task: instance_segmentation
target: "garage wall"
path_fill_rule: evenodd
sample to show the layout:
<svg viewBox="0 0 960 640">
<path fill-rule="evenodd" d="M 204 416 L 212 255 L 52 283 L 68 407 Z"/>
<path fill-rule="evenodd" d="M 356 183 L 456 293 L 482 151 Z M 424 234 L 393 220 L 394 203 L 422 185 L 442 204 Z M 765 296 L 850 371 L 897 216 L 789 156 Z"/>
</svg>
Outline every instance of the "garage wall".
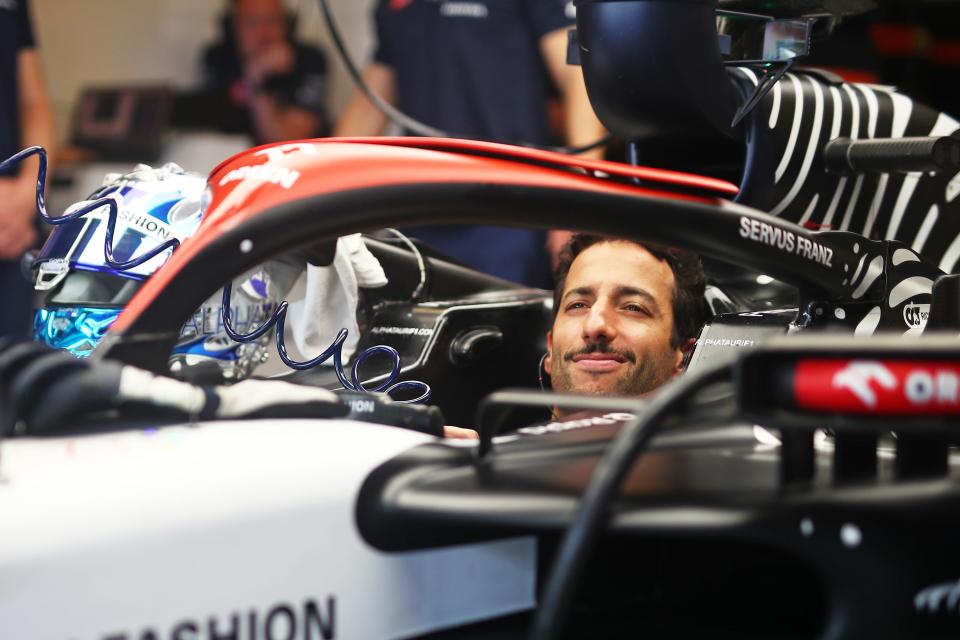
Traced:
<svg viewBox="0 0 960 640">
<path fill-rule="evenodd" d="M 217 36 L 218 18 L 225 3 L 221 0 L 85 0 L 78 2 L 67 0 L 31 0 L 35 26 L 40 42 L 47 82 L 52 93 L 60 137 L 66 136 L 73 103 L 81 87 L 92 84 L 166 81 L 177 87 L 189 87 L 198 82 L 199 71 L 197 61 L 203 46 Z M 328 40 L 315 0 L 287 0 L 287 5 L 299 13 L 298 30 L 303 39 L 319 44 L 325 48 L 332 64 L 332 106 L 335 113 L 341 108 L 349 97 L 352 87 Z M 329 0 L 354 57 L 365 60 L 372 47 L 369 20 L 373 0 Z"/>
</svg>

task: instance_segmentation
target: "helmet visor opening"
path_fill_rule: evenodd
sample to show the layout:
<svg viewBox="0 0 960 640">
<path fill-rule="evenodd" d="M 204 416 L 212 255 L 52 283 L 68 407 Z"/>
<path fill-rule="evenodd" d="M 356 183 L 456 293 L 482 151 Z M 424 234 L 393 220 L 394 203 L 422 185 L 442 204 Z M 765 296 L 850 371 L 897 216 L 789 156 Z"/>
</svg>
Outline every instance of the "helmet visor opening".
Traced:
<svg viewBox="0 0 960 640">
<path fill-rule="evenodd" d="M 112 274 L 93 270 L 89 271 L 79 269 L 69 273 L 60 284 L 46 299 L 47 305 L 66 306 L 81 306 L 122 307 L 129 302 L 140 287 L 142 280 L 119 277 Z"/>
</svg>

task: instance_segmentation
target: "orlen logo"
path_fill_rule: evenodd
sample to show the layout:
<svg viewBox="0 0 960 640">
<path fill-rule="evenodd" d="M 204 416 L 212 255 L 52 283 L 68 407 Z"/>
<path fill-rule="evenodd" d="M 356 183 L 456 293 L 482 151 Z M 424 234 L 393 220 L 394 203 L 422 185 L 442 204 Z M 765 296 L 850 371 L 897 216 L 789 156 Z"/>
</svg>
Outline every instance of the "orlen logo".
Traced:
<svg viewBox="0 0 960 640">
<path fill-rule="evenodd" d="M 920 329 L 925 328 L 929 315 L 930 304 L 909 304 L 904 307 L 903 314 L 904 321 L 909 328 Z"/>
<path fill-rule="evenodd" d="M 232 182 L 247 180 L 272 183 L 286 189 L 291 189 L 301 176 L 300 172 L 282 165 L 285 154 L 298 153 L 309 155 L 317 155 L 316 145 L 309 143 L 291 143 L 265 148 L 253 154 L 254 156 L 266 158 L 266 162 L 258 165 L 250 165 L 234 168 L 223 177 L 218 184 L 222 187 Z"/>
<path fill-rule="evenodd" d="M 882 364 L 878 362 L 866 361 L 862 362 L 852 362 L 845 368 L 833 376 L 832 385 L 834 389 L 846 389 L 853 393 L 867 408 L 874 408 L 877 404 L 877 394 L 874 389 L 879 388 L 890 390 L 896 389 L 898 382 L 895 376 Z"/>
<path fill-rule="evenodd" d="M 960 364 L 948 362 L 812 359 L 802 361 L 796 366 L 794 382 L 795 401 L 799 408 L 817 411 L 863 414 L 898 415 L 960 415 Z"/>
</svg>

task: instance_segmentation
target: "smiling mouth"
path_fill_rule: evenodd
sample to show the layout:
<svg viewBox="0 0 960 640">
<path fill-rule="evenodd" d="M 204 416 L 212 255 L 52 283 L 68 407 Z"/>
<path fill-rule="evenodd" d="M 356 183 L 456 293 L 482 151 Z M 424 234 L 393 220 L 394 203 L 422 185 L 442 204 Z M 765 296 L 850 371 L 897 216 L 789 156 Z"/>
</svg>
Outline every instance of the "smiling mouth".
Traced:
<svg viewBox="0 0 960 640">
<path fill-rule="evenodd" d="M 624 355 L 617 353 L 592 352 L 592 353 L 579 354 L 575 355 L 572 359 L 574 366 L 583 371 L 590 373 L 602 373 L 614 371 L 629 361 Z"/>
<path fill-rule="evenodd" d="M 627 362 L 627 358 L 621 354 L 617 353 L 592 352 L 590 353 L 583 353 L 575 355 L 572 359 L 574 362 L 593 361 L 612 361 L 618 363 L 623 363 Z"/>
</svg>

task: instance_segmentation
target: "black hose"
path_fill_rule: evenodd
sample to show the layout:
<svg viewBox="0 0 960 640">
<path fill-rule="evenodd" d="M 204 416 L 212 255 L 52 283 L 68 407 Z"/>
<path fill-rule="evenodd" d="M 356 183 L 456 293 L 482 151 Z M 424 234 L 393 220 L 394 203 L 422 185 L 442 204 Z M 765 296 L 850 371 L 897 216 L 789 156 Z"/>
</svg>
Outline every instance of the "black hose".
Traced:
<svg viewBox="0 0 960 640">
<path fill-rule="evenodd" d="M 598 463 L 571 523 L 564 536 L 542 594 L 530 634 L 531 640 L 549 640 L 556 637 L 564 622 L 564 613 L 568 610 L 590 551 L 604 526 L 609 504 L 616 495 L 633 462 L 660 428 L 667 417 L 698 391 L 731 375 L 731 363 L 715 363 L 702 370 L 685 374 L 651 398 L 644 413 L 622 427 Z"/>
<path fill-rule="evenodd" d="M 417 135 L 429 137 L 477 139 L 471 136 L 453 134 L 423 123 L 407 115 L 384 100 L 367 85 L 358 67 L 347 50 L 343 38 L 330 9 L 328 0 L 318 0 L 320 9 L 338 54 L 358 89 L 366 96 L 369 101 L 389 119 L 400 127 Z M 609 133 L 599 139 L 588 144 L 576 147 L 563 146 L 557 147 L 540 145 L 526 142 L 513 142 L 519 146 L 537 148 L 555 152 L 576 155 L 604 146 L 613 139 Z"/>
</svg>

